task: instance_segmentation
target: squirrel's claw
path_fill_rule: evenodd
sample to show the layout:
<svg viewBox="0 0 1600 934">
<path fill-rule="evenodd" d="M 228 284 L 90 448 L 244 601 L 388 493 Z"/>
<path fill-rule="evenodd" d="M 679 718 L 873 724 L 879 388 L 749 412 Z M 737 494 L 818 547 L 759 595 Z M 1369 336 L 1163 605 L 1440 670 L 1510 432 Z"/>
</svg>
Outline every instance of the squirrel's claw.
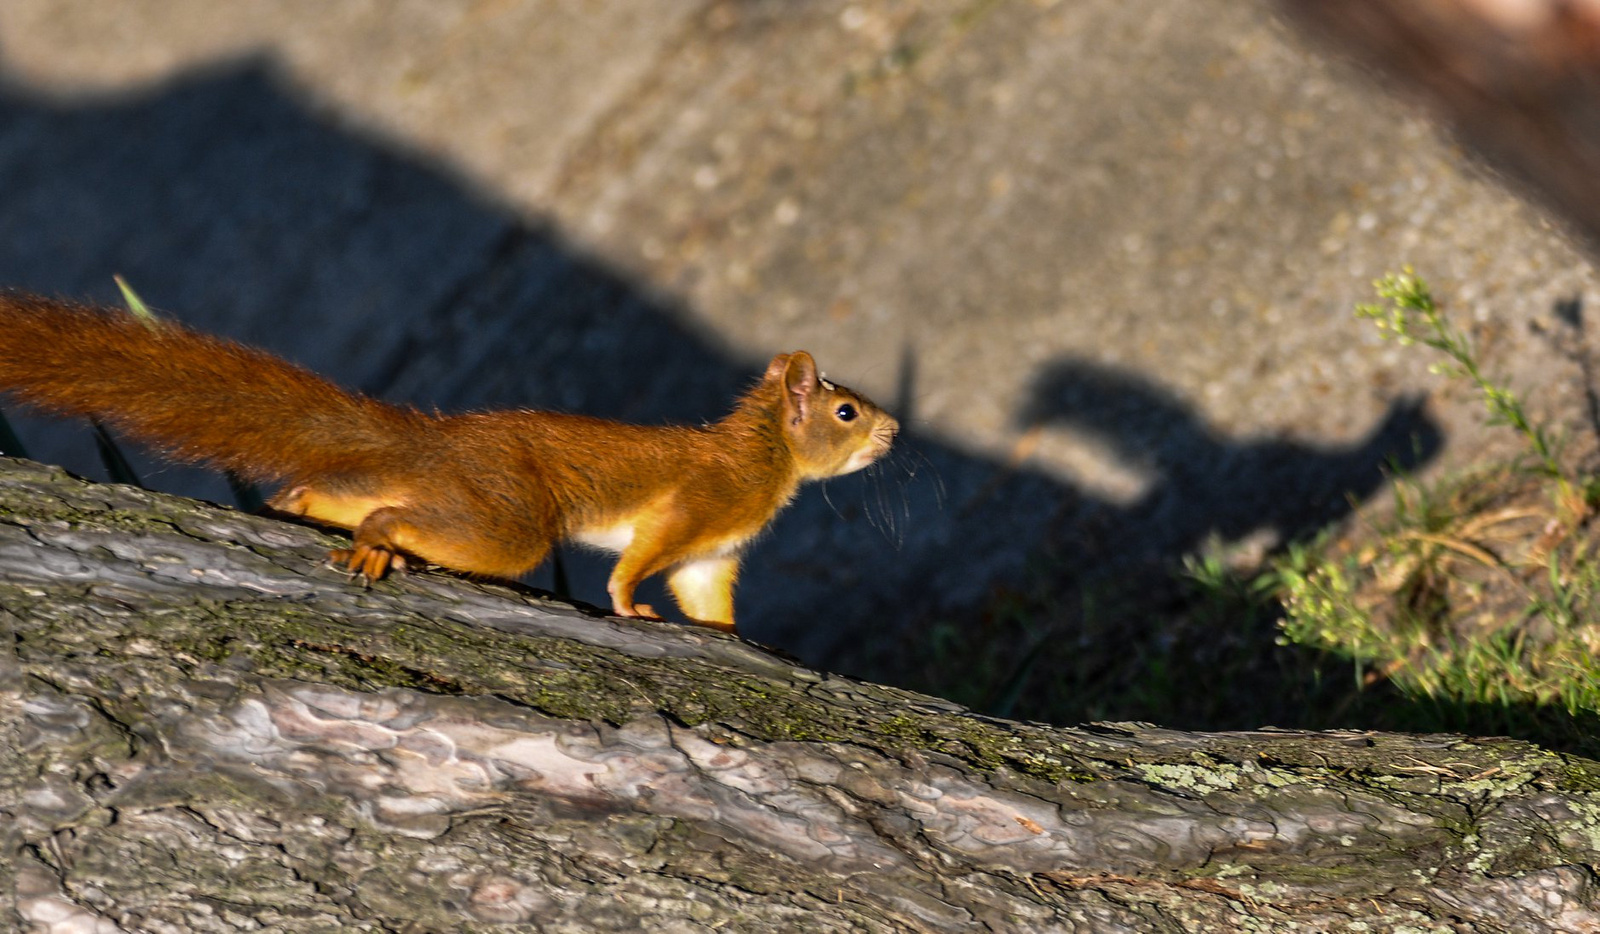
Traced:
<svg viewBox="0 0 1600 934">
<path fill-rule="evenodd" d="M 329 552 L 329 560 L 333 565 L 342 567 L 353 577 L 360 576 L 366 585 L 385 576 L 389 571 L 402 572 L 406 571 L 406 559 L 401 555 L 381 546 L 357 545 L 351 549 L 337 549 Z"/>
</svg>

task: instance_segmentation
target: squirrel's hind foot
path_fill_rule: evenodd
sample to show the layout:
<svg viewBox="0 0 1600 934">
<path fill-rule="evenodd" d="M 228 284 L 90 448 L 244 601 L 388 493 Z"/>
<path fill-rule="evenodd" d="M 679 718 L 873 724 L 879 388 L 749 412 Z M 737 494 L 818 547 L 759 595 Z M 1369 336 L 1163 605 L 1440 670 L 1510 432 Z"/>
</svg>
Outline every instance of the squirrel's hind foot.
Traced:
<svg viewBox="0 0 1600 934">
<path fill-rule="evenodd" d="M 614 607 L 614 614 L 626 618 L 634 618 L 652 621 L 664 621 L 663 617 L 654 610 L 653 606 L 646 604 L 633 604 L 626 608 Z"/>
<path fill-rule="evenodd" d="M 338 549 L 330 551 L 328 557 L 331 564 L 344 569 L 353 577 L 360 576 L 366 586 L 383 577 L 390 571 L 401 573 L 407 570 L 407 563 L 404 556 L 385 547 L 359 544 L 350 549 Z"/>
</svg>

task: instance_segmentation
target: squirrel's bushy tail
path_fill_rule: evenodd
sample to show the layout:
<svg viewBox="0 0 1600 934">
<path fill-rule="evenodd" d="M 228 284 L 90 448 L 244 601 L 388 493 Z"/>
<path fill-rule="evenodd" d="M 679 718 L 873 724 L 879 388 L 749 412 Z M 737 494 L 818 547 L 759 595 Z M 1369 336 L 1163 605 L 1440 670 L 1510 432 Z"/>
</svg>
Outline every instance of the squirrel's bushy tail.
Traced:
<svg viewBox="0 0 1600 934">
<path fill-rule="evenodd" d="M 0 293 L 0 392 L 36 408 L 64 415 L 93 416 L 133 438 L 156 446 L 178 459 L 210 462 L 254 481 L 290 480 L 360 469 L 362 463 L 394 457 L 401 438 L 414 438 L 426 416 L 341 389 L 309 371 L 261 351 L 186 329 L 168 321 L 148 322 L 124 311 L 96 309 L 19 293 Z"/>
</svg>

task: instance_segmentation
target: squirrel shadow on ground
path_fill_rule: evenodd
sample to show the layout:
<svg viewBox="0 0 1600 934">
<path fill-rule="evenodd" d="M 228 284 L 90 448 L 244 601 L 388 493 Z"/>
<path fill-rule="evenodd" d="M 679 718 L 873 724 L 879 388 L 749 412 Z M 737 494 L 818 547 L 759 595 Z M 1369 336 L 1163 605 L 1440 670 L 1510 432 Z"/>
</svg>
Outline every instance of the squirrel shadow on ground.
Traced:
<svg viewBox="0 0 1600 934">
<path fill-rule="evenodd" d="M 1118 509 L 1115 522 L 1149 530 L 1139 536 L 1170 557 L 1192 554 L 1210 540 L 1235 543 L 1257 532 L 1270 532 L 1279 543 L 1301 538 L 1347 514 L 1353 501 L 1368 498 L 1384 484 L 1391 468 L 1409 472 L 1432 460 L 1443 448 L 1444 436 L 1418 396 L 1403 396 L 1392 401 L 1382 421 L 1351 445 L 1322 445 L 1273 437 L 1253 441 L 1224 437 L 1205 424 L 1190 405 L 1163 387 L 1130 372 L 1083 360 L 1062 358 L 1035 375 L 1028 403 L 1017 416 L 1019 427 L 1069 431 L 1099 443 L 1113 457 L 1150 478 L 1138 499 Z"/>
<path fill-rule="evenodd" d="M 617 270 L 439 163 L 391 140 L 356 131 L 296 93 L 268 58 L 251 58 L 189 71 L 152 87 L 64 98 L 0 77 L 0 286 L 115 304 L 111 275 L 121 272 L 150 304 L 198 328 L 269 349 L 355 389 L 429 408 L 541 407 L 644 422 L 695 422 L 720 416 L 766 361 L 735 357 L 674 300 Z M 1133 505 L 1114 504 L 1042 471 L 971 455 L 907 424 L 899 457 L 881 472 L 809 488 L 750 552 L 737 600 L 744 633 L 824 667 L 839 667 L 896 684 L 917 680 L 899 646 L 925 643 L 930 624 L 965 619 L 1045 566 L 1073 594 L 1111 577 L 1170 577 L 1170 567 L 1212 535 L 1233 539 L 1264 526 L 1285 539 L 1336 517 L 1377 488 L 1385 461 L 1416 467 L 1439 450 L 1439 431 L 1415 399 L 1400 400 L 1367 439 L 1349 447 L 1231 440 L 1208 430 L 1186 402 L 1137 375 L 1068 359 L 1042 372 L 1021 420 L 1048 430 L 1086 431 L 1159 478 Z M 101 477 L 90 433 L 81 426 L 17 420 L 30 455 Z M 134 464 L 152 487 L 230 502 L 221 478 L 140 453 Z M 606 559 L 567 551 L 576 598 L 603 604 Z M 1007 712 L 1036 717 L 1081 715 L 1024 697 Z M 1110 643 L 1119 652 L 1165 637 L 1152 626 Z M 912 358 L 905 358 L 904 399 L 878 400 L 892 408 L 913 398 Z M 872 527 L 888 517 L 898 528 L 890 536 Z M 548 564 L 532 583 L 550 586 Z M 1111 696 L 1108 716 L 1126 709 Z M 900 351 L 885 338 L 884 359 Z"/>
</svg>

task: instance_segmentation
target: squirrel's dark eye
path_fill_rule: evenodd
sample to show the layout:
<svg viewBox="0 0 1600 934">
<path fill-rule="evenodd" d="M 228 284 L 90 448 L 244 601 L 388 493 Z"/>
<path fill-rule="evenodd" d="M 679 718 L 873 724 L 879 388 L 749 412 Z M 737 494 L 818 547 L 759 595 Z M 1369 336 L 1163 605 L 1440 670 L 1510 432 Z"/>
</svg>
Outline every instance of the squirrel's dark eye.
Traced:
<svg viewBox="0 0 1600 934">
<path fill-rule="evenodd" d="M 849 422 L 856 418 L 858 413 L 853 405 L 847 403 L 839 406 L 836 410 L 836 416 L 842 421 Z"/>
</svg>

